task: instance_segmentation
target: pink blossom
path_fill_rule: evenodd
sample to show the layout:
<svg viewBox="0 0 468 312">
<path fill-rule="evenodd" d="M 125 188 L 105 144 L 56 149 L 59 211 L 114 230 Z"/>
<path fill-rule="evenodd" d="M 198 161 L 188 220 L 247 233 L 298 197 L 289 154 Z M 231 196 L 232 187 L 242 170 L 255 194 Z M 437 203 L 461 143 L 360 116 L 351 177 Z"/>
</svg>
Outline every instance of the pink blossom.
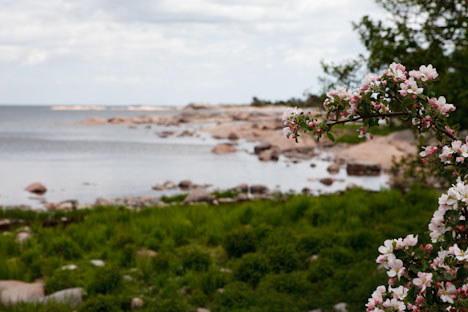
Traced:
<svg viewBox="0 0 468 312">
<path fill-rule="evenodd" d="M 413 284 L 419 287 L 421 292 L 424 292 L 427 287 L 431 285 L 432 279 L 432 273 L 430 273 L 418 272 L 418 278 L 413 279 Z"/>
</svg>

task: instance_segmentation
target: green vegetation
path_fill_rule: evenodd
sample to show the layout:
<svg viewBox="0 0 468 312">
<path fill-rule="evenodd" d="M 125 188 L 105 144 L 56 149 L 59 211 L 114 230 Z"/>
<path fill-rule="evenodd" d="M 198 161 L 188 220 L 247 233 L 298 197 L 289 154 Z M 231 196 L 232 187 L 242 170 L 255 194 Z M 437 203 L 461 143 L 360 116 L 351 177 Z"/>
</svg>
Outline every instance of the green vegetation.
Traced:
<svg viewBox="0 0 468 312">
<path fill-rule="evenodd" d="M 164 208 L 153 207 L 135 211 L 112 207 L 101 207 L 94 210 L 51 214 L 16 211 L 0 211 L 0 218 L 23 219 L 30 225 L 33 235 L 21 247 L 15 242 L 14 229 L 12 235 L 0 235 L 0 279 L 18 279 L 26 281 L 44 278 L 47 293 L 70 287 L 84 287 L 86 291 L 85 301 L 77 311 L 129 311 L 132 297 L 141 297 L 144 301 L 143 311 L 189 311 L 203 306 L 215 312 L 230 311 L 307 311 L 317 308 L 329 308 L 340 301 L 348 303 L 350 311 L 362 311 L 369 294 L 386 279 L 385 271 L 378 271 L 375 261 L 378 246 L 387 238 L 404 236 L 408 233 L 421 234 L 425 232 L 433 210 L 437 203 L 437 194 L 433 191 L 414 186 L 406 195 L 394 190 L 375 193 L 354 189 L 342 195 L 330 195 L 317 197 L 293 196 L 287 201 L 257 200 L 252 202 L 212 205 L 173 206 Z M 70 311 L 66 307 L 54 305 L 35 307 L 31 305 L 22 305 L 5 311 Z M 43 227 L 43 221 L 58 220 L 65 216 L 77 220 L 67 226 Z M 105 260 L 105 267 L 97 267 L 90 263 L 91 258 Z M 61 270 L 62 265 L 77 264 L 77 270 Z M 153 250 L 157 253 L 152 256 L 142 254 L 141 250 Z"/>
<path fill-rule="evenodd" d="M 282 106 L 286 106 L 302 108 L 319 107 L 317 108 L 323 109 L 323 97 L 311 94 L 308 94 L 305 99 L 296 98 L 292 98 L 284 101 L 276 101 L 272 102 L 272 101 L 258 99 L 257 97 L 253 97 L 251 104 L 251 106 L 260 107 L 276 105 Z"/>
<path fill-rule="evenodd" d="M 357 144 L 366 141 L 366 138 L 360 138 L 359 139 L 357 129 L 363 126 L 362 125 L 354 124 L 343 124 L 341 125 L 335 125 L 331 132 L 335 138 L 335 142 L 340 143 Z M 375 126 L 370 128 L 369 131 L 372 135 L 377 136 L 384 136 L 388 135 L 393 132 L 398 131 L 405 129 L 403 126 L 397 126 L 391 125 L 393 126 Z"/>
</svg>

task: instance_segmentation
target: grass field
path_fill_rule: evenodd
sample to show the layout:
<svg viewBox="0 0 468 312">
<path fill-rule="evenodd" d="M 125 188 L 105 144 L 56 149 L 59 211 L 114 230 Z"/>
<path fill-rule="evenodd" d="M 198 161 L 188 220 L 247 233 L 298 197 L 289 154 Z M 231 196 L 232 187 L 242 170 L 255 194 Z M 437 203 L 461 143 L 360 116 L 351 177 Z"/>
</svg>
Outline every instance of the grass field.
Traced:
<svg viewBox="0 0 468 312">
<path fill-rule="evenodd" d="M 45 280 L 47 293 L 71 287 L 84 287 L 86 291 L 85 301 L 77 311 L 129 311 L 132 297 L 141 297 L 144 301 L 143 311 L 191 311 L 203 306 L 213 312 L 232 311 L 307 311 L 317 308 L 329 309 L 336 303 L 347 302 L 349 311 L 362 311 L 369 295 L 379 284 L 385 282 L 385 272 L 377 270 L 376 260 L 378 246 L 387 238 L 404 236 L 409 233 L 423 234 L 437 204 L 437 193 L 414 186 L 406 195 L 396 191 L 385 191 L 374 193 L 356 189 L 340 194 L 317 197 L 293 196 L 286 201 L 263 200 L 219 205 L 177 205 L 164 208 L 152 207 L 134 212 L 121 207 L 102 207 L 92 210 L 50 214 L 18 211 L 0 211 L 0 218 L 22 219 L 28 223 L 33 234 L 21 247 L 15 241 L 15 229 L 8 235 L 0 235 L 0 280 L 12 279 L 31 281 L 41 277 Z M 73 311 L 68 307 L 56 305 L 41 306 L 20 305 L 15 308 L 2 308 L 8 311 Z M 43 221 L 60 220 L 63 216 L 77 220 L 67 226 L 43 227 Z M 105 260 L 105 267 L 97 267 L 89 263 L 92 258 Z M 61 270 L 61 266 L 72 264 L 79 266 L 77 270 Z M 140 250 L 155 250 L 156 256 L 144 256 Z"/>
</svg>

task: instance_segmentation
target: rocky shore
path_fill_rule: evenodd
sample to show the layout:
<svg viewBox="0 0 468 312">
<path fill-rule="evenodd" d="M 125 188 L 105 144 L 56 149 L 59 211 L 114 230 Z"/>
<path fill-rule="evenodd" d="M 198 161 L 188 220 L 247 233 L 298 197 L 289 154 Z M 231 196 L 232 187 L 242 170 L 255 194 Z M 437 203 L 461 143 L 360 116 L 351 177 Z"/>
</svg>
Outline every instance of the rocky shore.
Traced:
<svg viewBox="0 0 468 312">
<path fill-rule="evenodd" d="M 328 176 L 311 177 L 306 180 L 319 183 L 326 189 L 337 182 L 353 187 L 352 183 L 344 184 L 343 175 L 337 176 L 341 171 L 350 177 L 375 177 L 387 172 L 391 167 L 393 159 L 398 159 L 416 151 L 414 135 L 408 130 L 394 132 L 386 136 L 377 136 L 372 140 L 356 144 L 333 144 L 327 139 L 322 139 L 319 144 L 309 136 L 301 136 L 298 143 L 285 137 L 282 132 L 283 124 L 281 117 L 287 107 L 214 106 L 192 104 L 172 114 L 147 114 L 134 117 L 113 117 L 106 119 L 95 117 L 81 122 L 82 125 L 96 126 L 109 125 L 124 125 L 129 127 L 151 129 L 154 125 L 158 131 L 154 133 L 161 139 L 169 139 L 173 137 L 203 137 L 210 136 L 218 142 L 213 145 L 211 152 L 219 157 L 232 153 L 250 153 L 262 162 L 276 162 L 297 163 L 312 160 L 310 166 L 314 167 L 315 159 L 326 157 Z M 208 184 L 198 185 L 187 179 L 179 182 L 167 181 L 147 186 L 158 192 L 160 196 L 147 195 L 138 197 L 108 198 L 98 198 L 94 204 L 84 204 L 75 199 L 58 202 L 47 202 L 44 195 L 48 188 L 37 181 L 26 187 L 26 191 L 32 193 L 45 209 L 50 211 L 84 209 L 99 206 L 114 205 L 135 208 L 153 205 L 166 206 L 171 203 L 163 200 L 168 195 L 178 196 L 188 194 L 183 203 L 189 203 L 203 201 L 217 203 L 225 201 L 242 201 L 260 197 L 272 197 L 279 192 L 262 185 L 254 185 L 232 188 L 236 195 L 229 198 L 218 198 L 212 194 L 215 186 Z M 314 191 L 305 187 L 302 193 L 314 193 Z M 30 206 L 22 206 L 24 210 Z"/>
<path fill-rule="evenodd" d="M 398 159 L 408 154 L 416 152 L 415 139 L 412 133 L 408 130 L 393 133 L 387 136 L 376 137 L 372 140 L 357 144 L 333 144 L 325 137 L 318 143 L 309 136 L 305 135 L 300 137 L 298 143 L 285 137 L 282 132 L 283 124 L 281 117 L 287 107 L 276 107 L 228 106 L 214 106 L 190 104 L 175 115 L 143 115 L 131 118 L 115 117 L 107 119 L 93 118 L 80 122 L 84 125 L 124 124 L 130 127 L 157 125 L 161 126 L 180 127 L 181 131 L 166 131 L 156 134 L 164 139 L 174 135 L 183 136 L 192 136 L 198 133 L 204 133 L 224 142 L 213 147 L 212 152 L 216 154 L 224 154 L 236 152 L 239 140 L 256 143 L 255 153 L 260 161 L 277 161 L 281 155 L 294 160 L 306 160 L 312 158 L 324 150 L 333 154 L 340 162 L 353 163 L 360 163 L 364 165 L 380 165 L 384 171 L 391 167 L 393 158 Z M 195 133 L 184 128 L 197 128 Z"/>
</svg>

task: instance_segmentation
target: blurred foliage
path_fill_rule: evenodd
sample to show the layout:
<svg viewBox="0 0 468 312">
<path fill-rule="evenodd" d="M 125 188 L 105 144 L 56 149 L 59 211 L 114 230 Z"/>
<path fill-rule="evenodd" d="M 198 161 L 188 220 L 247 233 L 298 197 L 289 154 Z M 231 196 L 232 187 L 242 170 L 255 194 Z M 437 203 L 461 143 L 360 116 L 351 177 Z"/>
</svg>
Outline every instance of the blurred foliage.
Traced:
<svg viewBox="0 0 468 312">
<path fill-rule="evenodd" d="M 272 102 L 272 101 L 258 99 L 257 97 L 253 97 L 252 101 L 250 105 L 252 106 L 259 107 L 272 106 L 276 105 L 281 106 L 286 106 L 304 108 L 317 107 L 321 109 L 323 108 L 323 102 L 324 98 L 313 94 L 306 94 L 306 99 L 293 98 L 283 101 L 276 101 Z"/>
<path fill-rule="evenodd" d="M 453 103 L 458 108 L 452 115 L 453 121 L 467 127 L 468 123 L 468 116 L 466 112 L 468 108 L 468 69 L 468 2 L 464 0 L 375 0 L 386 11 L 385 20 L 379 20 L 369 16 L 362 17 L 360 21 L 353 24 L 354 28 L 358 33 L 363 44 L 367 50 L 366 57 L 360 56 L 354 60 L 348 60 L 342 64 L 322 63 L 324 73 L 332 78 L 323 83 L 324 87 L 341 85 L 346 87 L 351 86 L 360 78 L 364 77 L 363 67 L 372 72 L 377 72 L 393 62 L 401 63 L 408 69 L 418 69 L 420 65 L 432 64 L 437 69 L 439 76 L 433 90 L 435 94 L 444 95 L 449 103 Z"/>
<path fill-rule="evenodd" d="M 169 208 L 151 207 L 133 211 L 117 207 L 110 207 L 64 213 L 39 213 L 16 210 L 0 211 L 1 218 L 22 219 L 31 227 L 32 237 L 20 248 L 14 239 L 19 225 L 12 228 L 9 235 L 0 235 L 0 280 L 15 279 L 30 281 L 40 278 L 45 280 L 47 294 L 70 287 L 83 287 L 87 293 L 77 311 L 129 311 L 132 297 L 143 298 L 144 304 L 140 311 L 192 311 L 202 307 L 215 311 L 307 311 L 320 308 L 330 310 L 335 303 L 347 302 L 349 311 L 362 311 L 370 293 L 387 278 L 385 272 L 378 270 L 375 261 L 378 246 L 387 238 L 405 236 L 408 232 L 423 235 L 437 202 L 437 192 L 428 189 L 414 186 L 404 192 L 389 190 L 376 193 L 355 189 L 340 195 L 324 195 L 316 197 L 292 196 L 287 202 L 270 200 L 214 205 L 174 205 Z M 8 311 L 70 311 L 65 306 L 52 305 L 24 305 L 0 309 Z M 43 227 L 41 222 L 83 216 L 65 227 Z M 104 267 L 97 267 L 90 263 L 90 259 L 102 259 L 105 263 Z M 153 256 L 142 256 L 141 249 L 154 249 Z M 63 270 L 62 265 L 76 264 L 76 270 Z"/>
</svg>

